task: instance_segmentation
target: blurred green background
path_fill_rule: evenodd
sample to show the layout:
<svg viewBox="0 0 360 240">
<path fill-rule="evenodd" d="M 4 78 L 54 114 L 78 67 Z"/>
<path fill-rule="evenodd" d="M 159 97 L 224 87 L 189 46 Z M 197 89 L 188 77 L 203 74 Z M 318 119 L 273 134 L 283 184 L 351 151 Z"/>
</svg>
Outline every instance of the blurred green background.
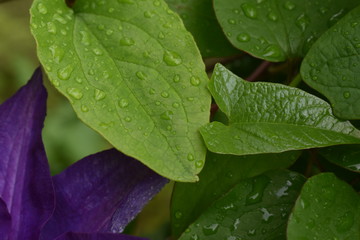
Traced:
<svg viewBox="0 0 360 240">
<path fill-rule="evenodd" d="M 36 55 L 36 44 L 30 32 L 29 23 L 30 21 L 29 10 L 33 0 L 10 0 L 5 2 L 0 1 L 0 104 L 14 94 L 18 89 L 28 81 L 36 68 L 40 65 Z M 45 75 L 44 82 L 49 94 L 47 115 L 43 132 L 43 139 L 50 164 L 52 175 L 60 172 L 72 163 L 86 156 L 112 147 L 111 145 L 98 134 L 79 121 L 76 116 L 67 100 L 56 91 L 50 84 Z M 172 187 L 170 183 L 144 210 L 129 226 L 126 230 L 127 233 L 150 238 L 154 240 L 165 240 L 169 234 L 169 206 Z"/>
</svg>

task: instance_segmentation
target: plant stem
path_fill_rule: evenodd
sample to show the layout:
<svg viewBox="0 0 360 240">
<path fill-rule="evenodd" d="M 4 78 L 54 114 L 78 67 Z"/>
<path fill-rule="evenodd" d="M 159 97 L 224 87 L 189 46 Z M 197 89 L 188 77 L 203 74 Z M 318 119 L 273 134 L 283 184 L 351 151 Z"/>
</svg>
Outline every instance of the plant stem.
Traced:
<svg viewBox="0 0 360 240">
<path fill-rule="evenodd" d="M 294 87 L 296 87 L 301 83 L 302 79 L 300 73 L 298 73 L 293 79 L 290 83 L 289 86 Z"/>
<path fill-rule="evenodd" d="M 256 81 L 259 76 L 266 70 L 267 70 L 270 65 L 273 63 L 265 61 L 261 63 L 255 70 L 246 80 L 250 82 L 252 82 Z"/>
</svg>

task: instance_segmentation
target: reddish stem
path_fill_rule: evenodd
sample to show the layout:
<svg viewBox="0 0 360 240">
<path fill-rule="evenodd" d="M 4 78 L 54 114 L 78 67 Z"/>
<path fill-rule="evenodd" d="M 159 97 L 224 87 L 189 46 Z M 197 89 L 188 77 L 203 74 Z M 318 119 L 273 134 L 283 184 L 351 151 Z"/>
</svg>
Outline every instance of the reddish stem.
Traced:
<svg viewBox="0 0 360 240">
<path fill-rule="evenodd" d="M 264 71 L 268 69 L 268 68 L 272 63 L 267 61 L 263 61 L 255 70 L 246 80 L 250 82 L 253 82 L 257 80 L 257 79 Z"/>
</svg>

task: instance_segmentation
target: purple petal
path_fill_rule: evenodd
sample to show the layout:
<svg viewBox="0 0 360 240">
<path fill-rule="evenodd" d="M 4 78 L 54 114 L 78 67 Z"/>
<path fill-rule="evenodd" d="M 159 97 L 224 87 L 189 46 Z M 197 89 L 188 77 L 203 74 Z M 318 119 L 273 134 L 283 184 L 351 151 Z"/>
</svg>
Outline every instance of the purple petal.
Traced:
<svg viewBox="0 0 360 240">
<path fill-rule="evenodd" d="M 41 132 L 46 112 L 46 102 L 47 94 L 45 89 L 42 84 L 42 74 L 40 69 L 37 69 L 28 84 L 20 89 L 16 94 L 5 102 L 0 107 L 0 196 L 6 204 L 12 219 L 11 233 L 8 239 L 27 240 L 36 240 L 38 239 L 41 228 L 50 217 L 54 209 L 54 195 L 49 168 L 42 141 Z"/>
<path fill-rule="evenodd" d="M 76 233 L 70 232 L 65 234 L 55 239 L 58 240 L 147 240 L 143 238 L 142 238 L 125 235 L 121 234 L 103 233 L 94 233 L 90 234 L 84 233 Z"/>
<path fill-rule="evenodd" d="M 116 233 L 121 232 L 124 228 L 136 215 L 142 208 L 168 181 L 137 161 L 124 155 L 116 150 L 112 149 L 88 157 L 76 163 L 59 175 L 53 178 L 56 194 L 57 204 L 55 212 L 52 218 L 43 230 L 41 239 L 46 240 L 50 240 L 66 232 L 72 231 L 77 232 L 111 232 Z"/>
<path fill-rule="evenodd" d="M 4 201 L 0 198 L 0 235 L 3 239 L 7 239 L 11 225 L 11 217 L 9 213 L 6 205 Z"/>
</svg>

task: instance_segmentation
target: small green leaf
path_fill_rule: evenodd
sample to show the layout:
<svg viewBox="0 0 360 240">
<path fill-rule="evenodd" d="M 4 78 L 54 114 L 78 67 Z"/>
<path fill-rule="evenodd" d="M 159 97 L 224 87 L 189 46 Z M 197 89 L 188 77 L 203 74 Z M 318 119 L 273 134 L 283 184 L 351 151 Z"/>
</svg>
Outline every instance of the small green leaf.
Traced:
<svg viewBox="0 0 360 240">
<path fill-rule="evenodd" d="M 344 182 L 339 180 L 331 173 L 324 173 L 313 177 L 306 182 L 297 201 L 289 220 L 287 234 L 289 240 L 312 239 L 324 239 L 351 240 L 360 239 L 360 197 L 349 185 Z"/>
<path fill-rule="evenodd" d="M 171 210 L 171 216 L 172 234 L 177 237 L 207 209 L 215 201 L 224 195 L 236 184 L 247 178 L 253 177 L 268 171 L 282 168 L 286 168 L 293 164 L 299 156 L 299 152 L 287 152 L 280 154 L 269 154 L 244 156 L 224 155 L 208 153 L 206 164 L 203 170 L 199 175 L 200 181 L 194 184 L 184 183 L 176 183 L 172 197 Z"/>
<path fill-rule="evenodd" d="M 179 240 L 207 239 L 205 240 L 236 240 L 240 239 L 253 240 L 273 239 L 280 240 L 285 239 L 286 233 L 286 226 L 289 215 L 304 182 L 305 178 L 299 174 L 287 171 L 272 171 L 256 177 L 244 180 L 239 183 L 235 186 L 224 196 L 219 199 L 194 222 L 184 233 Z"/>
<path fill-rule="evenodd" d="M 216 122 L 211 122 L 200 129 L 209 150 L 213 152 L 240 155 L 283 152 L 291 150 L 304 149 L 342 144 L 360 144 L 360 132 L 347 121 L 342 121 L 334 117 L 328 103 L 299 89 L 272 83 L 253 83 L 247 82 L 236 76 L 224 67 L 218 63 L 214 71 L 209 88 L 219 107 L 229 118 L 229 126 Z"/>
<path fill-rule="evenodd" d="M 320 149 L 318 152 L 328 160 L 335 164 L 356 172 L 360 172 L 360 145 L 345 145 L 343 146 L 334 146 L 326 148 Z"/>
<path fill-rule="evenodd" d="M 360 7 L 358 7 L 342 18 L 342 19 L 330 29 L 315 43 L 306 56 L 301 67 L 301 73 L 305 82 L 328 98 L 331 103 L 334 110 L 334 114 L 344 119 L 360 119 L 360 77 L 359 73 L 360 59 Z"/>
<path fill-rule="evenodd" d="M 358 0 L 318 0 L 320 1 L 307 0 L 300 1 L 290 0 L 214 0 L 215 12 L 220 23 L 228 38 L 235 47 L 248 52 L 256 57 L 274 62 L 283 61 L 289 58 L 299 57 L 303 57 L 316 39 L 327 29 L 342 16 L 359 4 Z"/>
<path fill-rule="evenodd" d="M 200 50 L 203 57 L 216 57 L 227 56 L 238 53 L 238 52 L 230 43 L 225 36 L 216 18 L 213 7 L 212 0 L 197 0 L 193 1 L 173 0 L 166 0 L 170 7 L 180 15 L 186 27 L 193 35 Z"/>
<path fill-rule="evenodd" d="M 211 97 L 206 88 L 207 76 L 200 54 L 192 37 L 185 29 L 179 17 L 169 9 L 163 0 L 124 1 L 116 0 L 101 1 L 95 0 L 77 0 L 73 8 L 68 8 L 64 0 L 35 0 L 31 9 L 31 28 L 38 45 L 38 56 L 54 86 L 69 99 L 79 118 L 102 135 L 119 150 L 139 160 L 163 176 L 179 181 L 197 181 L 197 175 L 204 165 L 206 150 L 198 131 L 199 127 L 208 122 Z"/>
</svg>

